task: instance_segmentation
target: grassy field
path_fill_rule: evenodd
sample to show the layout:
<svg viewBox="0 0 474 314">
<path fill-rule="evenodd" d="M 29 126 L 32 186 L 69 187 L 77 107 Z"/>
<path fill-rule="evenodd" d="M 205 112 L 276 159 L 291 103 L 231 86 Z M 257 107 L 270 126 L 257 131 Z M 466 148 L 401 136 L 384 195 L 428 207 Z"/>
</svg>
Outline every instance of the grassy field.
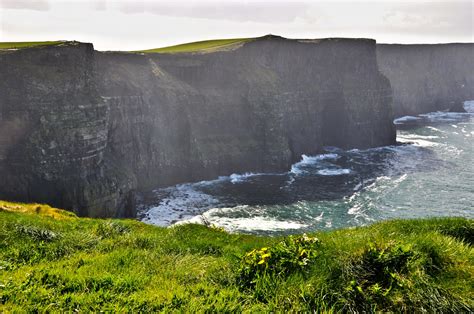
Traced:
<svg viewBox="0 0 474 314">
<path fill-rule="evenodd" d="M 57 45 L 63 43 L 62 41 L 45 41 L 41 42 L 0 42 L 0 49 L 9 49 L 26 48 L 38 46 L 44 46 Z"/>
<path fill-rule="evenodd" d="M 152 53 L 176 53 L 208 51 L 213 51 L 230 47 L 233 45 L 247 42 L 253 40 L 253 38 L 239 38 L 235 39 L 225 39 L 213 40 L 201 41 L 189 43 L 166 47 L 146 50 L 137 51 L 135 52 Z"/>
<path fill-rule="evenodd" d="M 368 227 L 281 238 L 260 237 L 227 233 L 215 227 L 196 225 L 186 225 L 169 228 L 159 228 L 131 220 L 109 220 L 78 218 L 72 214 L 43 205 L 0 202 L 0 312 L 89 311 L 185 311 L 214 312 L 327 311 L 466 312 L 474 310 L 474 252 L 471 245 L 474 239 L 474 220 L 455 218 L 381 222 Z"/>
</svg>

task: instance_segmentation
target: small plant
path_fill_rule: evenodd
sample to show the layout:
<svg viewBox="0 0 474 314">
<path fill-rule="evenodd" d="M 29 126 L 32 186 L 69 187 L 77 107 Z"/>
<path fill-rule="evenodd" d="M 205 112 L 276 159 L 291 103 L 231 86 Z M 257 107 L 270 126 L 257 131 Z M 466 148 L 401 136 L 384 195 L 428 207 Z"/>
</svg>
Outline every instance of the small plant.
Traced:
<svg viewBox="0 0 474 314">
<path fill-rule="evenodd" d="M 96 234 L 102 239 L 114 237 L 114 236 L 128 233 L 130 230 L 130 228 L 123 224 L 113 221 L 107 221 L 97 225 Z"/>
<path fill-rule="evenodd" d="M 15 227 L 16 232 L 20 234 L 21 235 L 27 236 L 36 241 L 41 242 L 41 241 L 46 242 L 50 242 L 56 240 L 59 236 L 59 234 L 54 232 L 50 230 L 38 228 L 33 226 L 17 225 Z"/>
<path fill-rule="evenodd" d="M 389 293 L 398 288 L 403 287 L 405 283 L 404 277 L 408 274 L 410 261 L 418 259 L 418 255 L 410 245 L 393 244 L 383 247 L 370 243 L 368 248 L 364 251 L 360 259 L 348 268 L 349 277 L 352 278 L 346 288 L 348 295 L 348 299 L 353 301 L 355 308 L 363 309 L 364 305 L 378 303 L 383 303 L 385 298 Z"/>
<path fill-rule="evenodd" d="M 211 222 L 208 218 L 203 215 L 200 215 L 200 218 L 203 225 L 210 229 L 221 232 L 225 232 L 225 229 L 222 227 L 220 227 L 212 223 Z"/>
<path fill-rule="evenodd" d="M 262 280 L 272 280 L 278 278 L 283 278 L 287 277 L 291 274 L 298 272 L 304 272 L 317 256 L 317 248 L 319 244 L 319 240 L 314 237 L 310 237 L 305 234 L 301 236 L 290 236 L 272 247 L 264 247 L 260 249 L 255 249 L 245 254 L 241 261 L 239 272 L 239 282 L 243 288 L 254 288 Z"/>
</svg>

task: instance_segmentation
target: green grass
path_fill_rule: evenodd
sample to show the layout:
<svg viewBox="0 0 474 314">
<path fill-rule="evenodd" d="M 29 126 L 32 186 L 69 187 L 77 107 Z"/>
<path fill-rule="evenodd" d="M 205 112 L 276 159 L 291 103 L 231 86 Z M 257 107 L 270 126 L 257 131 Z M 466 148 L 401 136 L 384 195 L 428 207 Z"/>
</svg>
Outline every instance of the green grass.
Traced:
<svg viewBox="0 0 474 314">
<path fill-rule="evenodd" d="M 282 238 L 260 237 L 247 235 L 229 234 L 218 228 L 195 225 L 186 225 L 169 228 L 159 228 L 131 220 L 122 220 L 78 218 L 71 214 L 45 205 L 0 202 L 0 312 L 128 311 L 227 312 L 343 311 L 466 312 L 474 309 L 474 253 L 471 245 L 474 239 L 474 220 L 456 218 L 386 221 L 366 227 Z"/>
<path fill-rule="evenodd" d="M 41 42 L 0 42 L 0 49 L 11 49 L 26 48 L 40 46 L 46 46 L 57 45 L 63 43 L 63 41 L 45 41 Z"/>
<path fill-rule="evenodd" d="M 176 45 L 167 47 L 145 50 L 135 52 L 152 53 L 173 53 L 196 52 L 214 51 L 218 50 L 228 48 L 234 45 L 244 43 L 252 40 L 255 38 L 239 38 L 235 39 L 224 39 L 201 41 Z"/>
</svg>

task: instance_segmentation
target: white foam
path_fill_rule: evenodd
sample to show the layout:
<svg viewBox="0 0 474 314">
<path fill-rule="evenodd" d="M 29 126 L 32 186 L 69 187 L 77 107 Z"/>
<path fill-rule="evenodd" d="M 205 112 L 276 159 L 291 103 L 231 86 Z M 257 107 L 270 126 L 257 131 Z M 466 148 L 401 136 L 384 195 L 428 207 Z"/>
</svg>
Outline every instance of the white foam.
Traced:
<svg viewBox="0 0 474 314">
<path fill-rule="evenodd" d="M 288 173 L 259 173 L 245 172 L 247 173 L 240 174 L 236 173 L 232 174 L 229 176 L 219 176 L 219 178 L 215 180 L 209 181 L 203 181 L 199 182 L 199 185 L 208 185 L 224 181 L 229 181 L 234 184 L 246 181 L 247 180 L 252 177 L 261 176 L 283 176 L 287 174 Z"/>
<path fill-rule="evenodd" d="M 470 101 L 465 101 L 463 105 L 464 109 L 469 113 L 474 113 L 474 100 L 468 100 Z"/>
<path fill-rule="evenodd" d="M 423 147 L 432 147 L 437 146 L 440 144 L 438 143 L 422 139 L 419 137 L 414 136 L 398 135 L 397 140 L 398 141 L 402 143 L 413 143 L 414 146 Z"/>
<path fill-rule="evenodd" d="M 297 164 L 313 164 L 319 161 L 323 160 L 330 159 L 334 160 L 339 158 L 339 155 L 335 153 L 326 153 L 328 154 L 323 154 L 312 156 L 308 156 L 304 154 L 302 156 L 302 160 Z"/>
<path fill-rule="evenodd" d="M 353 206 L 348 210 L 348 214 L 353 215 L 360 215 L 360 212 L 362 207 L 359 205 L 355 205 Z"/>
<path fill-rule="evenodd" d="M 352 189 L 355 191 L 359 190 L 362 186 L 363 185 L 362 182 L 360 182 Z"/>
<path fill-rule="evenodd" d="M 318 172 L 316 172 L 320 175 L 327 176 L 332 176 L 348 174 L 352 171 L 349 169 L 321 169 L 323 170 L 318 170 Z"/>
<path fill-rule="evenodd" d="M 312 156 L 308 156 L 304 154 L 303 153 L 301 161 L 296 163 L 292 165 L 290 172 L 296 174 L 301 174 L 305 172 L 302 168 L 302 167 L 315 164 L 320 161 L 325 160 L 335 160 L 339 158 L 340 157 L 338 154 L 334 153 L 326 153 L 328 154 L 323 154 Z"/>
<path fill-rule="evenodd" d="M 183 184 L 164 189 L 161 191 L 169 194 L 167 197 L 163 198 L 157 206 L 147 209 L 146 215 L 142 220 L 143 222 L 160 226 L 168 226 L 178 221 L 192 218 L 201 212 L 215 206 L 220 202 L 218 200 L 207 194 L 196 190 L 192 184 Z"/>
<path fill-rule="evenodd" d="M 398 118 L 394 120 L 394 124 L 402 124 L 406 122 L 421 120 L 427 120 L 430 122 L 455 122 L 463 118 L 471 116 L 474 112 L 474 100 L 470 101 L 465 101 L 463 106 L 466 112 L 459 112 L 439 111 L 422 114 L 420 114 L 417 116 L 405 116 Z"/>
<path fill-rule="evenodd" d="M 405 122 L 420 120 L 421 119 L 420 117 L 410 116 L 404 116 L 393 120 L 394 125 L 395 124 L 403 124 Z"/>
<path fill-rule="evenodd" d="M 424 114 L 420 114 L 419 116 L 424 118 L 428 120 L 430 122 L 455 122 L 459 120 L 470 116 L 472 114 L 470 113 L 454 112 L 438 111 L 436 112 L 432 112 Z"/>
<path fill-rule="evenodd" d="M 432 126 L 427 126 L 427 128 L 432 130 L 435 131 L 442 133 L 447 133 L 444 131 L 439 129 Z"/>
<path fill-rule="evenodd" d="M 296 175 L 299 175 L 304 173 L 305 171 L 299 168 L 300 167 L 296 164 L 292 165 L 291 168 L 290 173 L 292 173 Z"/>
<path fill-rule="evenodd" d="M 321 214 L 317 217 L 313 219 L 316 221 L 322 221 L 323 219 L 324 212 L 321 212 Z"/>
<path fill-rule="evenodd" d="M 408 174 L 404 174 L 399 178 L 394 180 L 393 182 L 398 184 L 406 180 L 408 176 Z"/>
<path fill-rule="evenodd" d="M 424 139 L 437 139 L 441 137 L 437 136 L 427 136 L 416 134 L 402 134 L 404 135 L 399 135 L 399 137 L 406 138 Z"/>
<path fill-rule="evenodd" d="M 290 175 L 290 178 L 284 183 L 286 184 L 279 189 L 282 189 L 287 188 L 295 181 L 295 177 L 294 175 Z"/>
<path fill-rule="evenodd" d="M 230 181 L 234 184 L 237 183 L 242 182 L 246 180 L 251 177 L 258 175 L 260 174 L 251 173 L 237 174 L 234 173 L 229 176 Z"/>
<path fill-rule="evenodd" d="M 211 221 L 216 225 L 222 227 L 230 232 L 241 231 L 275 231 L 290 230 L 301 229 L 309 226 L 308 225 L 292 221 L 283 221 L 272 219 L 267 217 L 261 216 L 262 217 L 243 218 L 239 218 L 221 217 Z"/>
<path fill-rule="evenodd" d="M 206 224 L 210 224 L 215 226 L 224 228 L 227 232 L 250 231 L 254 232 L 265 231 L 273 231 L 294 230 L 308 227 L 308 225 L 299 222 L 288 220 L 279 220 L 263 215 L 248 217 L 231 217 L 231 212 L 238 212 L 243 210 L 249 212 L 253 212 L 249 210 L 247 205 L 238 206 L 229 208 L 213 208 L 200 215 L 195 216 L 183 221 L 178 222 L 176 225 L 189 223 Z"/>
</svg>

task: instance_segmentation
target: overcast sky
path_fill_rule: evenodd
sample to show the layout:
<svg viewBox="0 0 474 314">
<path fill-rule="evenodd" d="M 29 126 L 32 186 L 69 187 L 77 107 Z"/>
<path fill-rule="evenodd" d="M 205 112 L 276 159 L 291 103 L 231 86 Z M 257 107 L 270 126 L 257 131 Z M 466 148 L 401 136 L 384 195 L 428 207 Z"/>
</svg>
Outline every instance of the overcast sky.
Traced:
<svg viewBox="0 0 474 314">
<path fill-rule="evenodd" d="M 221 1 L 209 0 L 186 1 L 180 0 L 169 1 L 111 0 L 0 0 L 0 41 L 75 40 L 94 43 L 97 50 L 135 50 L 160 47 L 181 43 L 208 39 L 262 36 L 266 34 L 275 34 L 291 38 L 358 37 L 375 38 L 378 42 L 395 43 L 473 42 L 473 2 L 458 0 L 433 1 L 417 0 L 339 1 L 293 1 L 271 0 L 243 1 L 225 0 Z"/>
</svg>

